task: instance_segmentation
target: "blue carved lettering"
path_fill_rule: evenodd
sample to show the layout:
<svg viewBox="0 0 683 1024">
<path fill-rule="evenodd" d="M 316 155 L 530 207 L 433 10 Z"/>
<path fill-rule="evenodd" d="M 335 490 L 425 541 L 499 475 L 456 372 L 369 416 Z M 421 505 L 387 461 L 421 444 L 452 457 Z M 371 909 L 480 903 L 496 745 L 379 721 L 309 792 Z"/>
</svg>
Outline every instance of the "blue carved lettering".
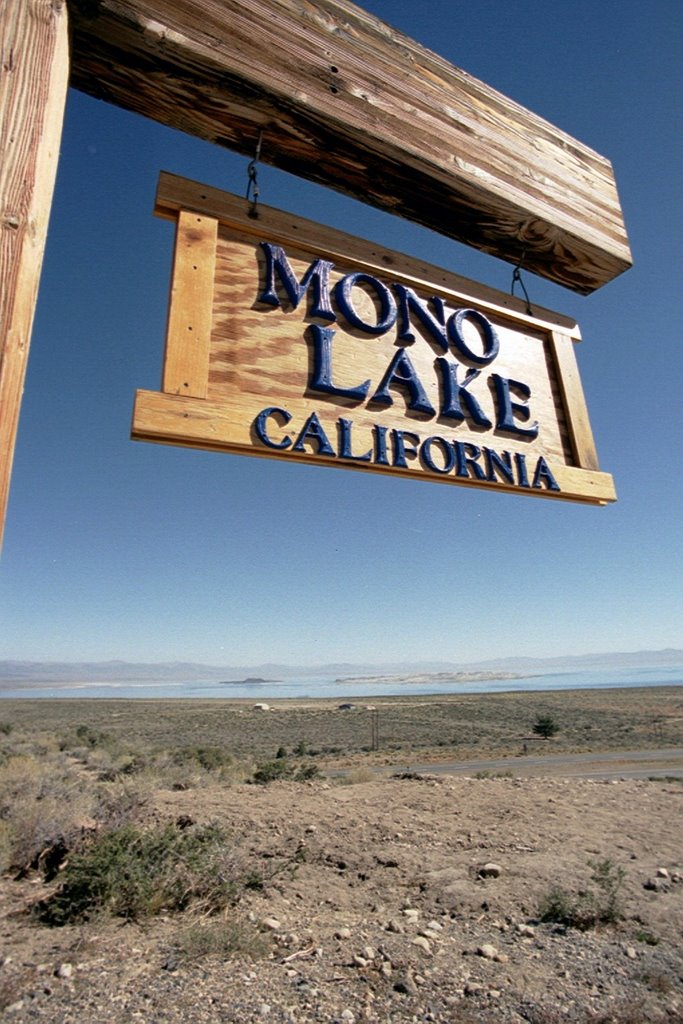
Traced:
<svg viewBox="0 0 683 1024">
<path fill-rule="evenodd" d="M 525 453 L 515 453 L 515 460 L 517 471 L 518 481 L 518 485 L 522 487 L 530 487 L 527 471 Z"/>
<path fill-rule="evenodd" d="M 371 460 L 373 451 L 369 451 L 362 455 L 354 455 L 352 452 L 352 421 L 344 418 L 339 418 L 338 423 L 340 440 L 339 457 L 360 462 L 367 462 Z"/>
<path fill-rule="evenodd" d="M 395 429 L 391 431 L 393 450 L 393 466 L 403 468 L 407 468 L 406 456 L 415 457 L 418 453 L 419 436 L 413 432 Z"/>
<path fill-rule="evenodd" d="M 317 446 L 317 454 L 331 457 L 335 457 L 335 452 L 328 439 L 323 427 L 315 413 L 311 413 L 304 425 L 292 449 L 294 451 L 304 452 L 304 443 L 308 441 Z"/>
<path fill-rule="evenodd" d="M 387 437 L 388 429 L 386 426 L 375 424 L 373 430 L 375 449 L 375 454 L 374 463 L 378 465 L 390 466 L 387 450 Z"/>
<path fill-rule="evenodd" d="M 407 287 L 398 283 L 394 283 L 393 287 L 398 297 L 400 314 L 398 338 L 407 343 L 415 342 L 415 335 L 411 328 L 410 311 L 414 312 L 421 323 L 428 331 L 444 352 L 448 352 L 448 341 L 445 320 L 444 300 L 435 296 L 430 300 L 435 310 L 436 317 L 415 292 L 412 288 Z"/>
<path fill-rule="evenodd" d="M 471 478 L 469 470 L 471 469 L 473 477 L 479 480 L 485 480 L 486 476 L 484 470 L 477 461 L 481 456 L 481 450 L 478 446 L 468 442 L 455 441 L 454 448 L 456 459 L 456 475 L 467 479 Z"/>
<path fill-rule="evenodd" d="M 377 390 L 373 396 L 373 401 L 389 406 L 393 404 L 393 399 L 389 393 L 389 387 L 395 384 L 406 389 L 408 395 L 407 408 L 431 416 L 435 416 L 435 411 L 429 400 L 412 363 L 405 349 L 401 348 L 395 353 L 383 378 Z"/>
<path fill-rule="evenodd" d="M 427 468 L 434 472 L 441 474 L 447 474 L 453 470 L 455 463 L 455 453 L 452 445 L 443 437 L 436 435 L 427 438 L 423 443 L 420 450 L 420 456 Z M 432 453 L 432 445 L 438 445 L 444 460 L 444 464 L 440 465 L 433 460 Z"/>
<path fill-rule="evenodd" d="M 553 475 L 547 462 L 542 455 L 538 459 L 532 484 L 532 488 L 542 489 L 544 488 L 551 491 L 560 492 L 560 487 Z"/>
<path fill-rule="evenodd" d="M 528 427 L 523 427 L 515 422 L 515 415 L 525 422 L 530 419 L 530 412 L 527 403 L 531 395 L 530 388 L 522 382 L 509 379 L 493 373 L 490 378 L 494 384 L 496 396 L 498 415 L 496 423 L 497 429 L 522 437 L 533 438 L 537 437 L 539 430 L 539 425 L 536 421 Z M 521 402 L 512 400 L 511 391 L 521 400 Z"/>
<path fill-rule="evenodd" d="M 461 356 L 467 361 L 479 367 L 485 367 L 495 360 L 499 351 L 499 340 L 495 328 L 485 315 L 477 310 L 469 308 L 464 308 L 455 312 L 449 319 L 447 325 L 448 337 Z M 482 342 L 482 354 L 473 351 L 464 335 L 463 324 L 466 319 L 477 325 Z"/>
<path fill-rule="evenodd" d="M 309 384 L 310 388 L 337 397 L 361 402 L 367 396 L 371 383 L 369 379 L 355 387 L 345 388 L 334 385 L 332 381 L 332 343 L 336 333 L 335 329 L 312 324 L 310 328 L 314 348 L 313 371 Z"/>
<path fill-rule="evenodd" d="M 515 483 L 511 453 L 507 451 L 499 453 L 487 447 L 483 448 L 486 468 L 486 477 L 489 481 L 494 482 L 499 478 L 504 482 L 513 485 Z"/>
<path fill-rule="evenodd" d="M 266 257 L 265 286 L 259 297 L 260 302 L 276 307 L 280 306 L 280 299 L 275 286 L 275 275 L 276 271 L 293 308 L 296 309 L 311 283 L 313 283 L 313 301 L 309 310 L 309 316 L 335 322 L 336 317 L 331 307 L 329 276 L 335 264 L 318 258 L 310 265 L 300 282 L 298 282 L 283 248 L 268 242 L 260 242 Z"/>
<path fill-rule="evenodd" d="M 445 418 L 460 423 L 468 416 L 476 425 L 488 428 L 492 425 L 475 396 L 466 389 L 480 374 L 480 370 L 469 370 L 462 384 L 457 379 L 458 364 L 444 357 L 438 357 L 435 362 L 441 381 L 441 402 L 440 415 Z M 464 401 L 467 411 L 463 412 L 461 401 Z"/>
<path fill-rule="evenodd" d="M 339 310 L 349 324 L 370 335 L 380 335 L 385 333 L 395 324 L 397 315 L 396 303 L 389 289 L 378 279 L 364 272 L 354 272 L 345 276 L 337 282 L 334 292 Z M 368 323 L 359 316 L 353 305 L 352 298 L 352 289 L 359 284 L 365 284 L 375 292 L 379 301 L 379 312 L 377 316 L 377 322 L 373 324 Z"/>
<path fill-rule="evenodd" d="M 283 426 L 289 423 L 291 419 L 291 414 L 285 410 L 278 407 L 269 407 L 262 410 L 256 418 L 254 422 L 254 427 L 257 435 L 263 444 L 270 448 L 283 450 L 289 448 L 291 444 L 291 438 L 287 435 L 278 442 L 272 440 L 269 436 L 267 430 L 267 420 L 271 417 L 282 420 Z"/>
</svg>

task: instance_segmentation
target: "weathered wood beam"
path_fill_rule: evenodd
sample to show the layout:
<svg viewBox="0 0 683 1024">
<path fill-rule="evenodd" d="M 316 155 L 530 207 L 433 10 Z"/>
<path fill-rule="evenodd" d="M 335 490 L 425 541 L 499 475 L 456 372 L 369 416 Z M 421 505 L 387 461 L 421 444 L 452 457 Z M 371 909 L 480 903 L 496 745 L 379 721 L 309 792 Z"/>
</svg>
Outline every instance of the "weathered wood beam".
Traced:
<svg viewBox="0 0 683 1024">
<path fill-rule="evenodd" d="M 69 72 L 67 11 L 64 0 L 4 0 L 0 7 L 0 424 L 0 537 L 1 541 L 34 312 L 57 165 Z"/>
<path fill-rule="evenodd" d="M 630 267 L 631 258 L 611 166 L 606 159 L 346 0 L 68 0 L 73 24 L 73 84 L 81 90 L 210 141 L 252 156 L 260 128 L 264 130 L 263 161 L 349 194 L 512 262 L 524 257 L 524 267 L 582 293 L 591 292 Z"/>
</svg>

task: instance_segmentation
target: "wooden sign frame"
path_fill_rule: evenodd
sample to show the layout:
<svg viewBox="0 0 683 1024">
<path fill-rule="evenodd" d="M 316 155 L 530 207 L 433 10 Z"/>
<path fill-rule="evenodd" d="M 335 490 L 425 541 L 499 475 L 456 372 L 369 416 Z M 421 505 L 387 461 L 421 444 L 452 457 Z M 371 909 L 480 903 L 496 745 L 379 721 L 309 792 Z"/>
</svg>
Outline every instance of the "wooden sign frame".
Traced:
<svg viewBox="0 0 683 1024">
<path fill-rule="evenodd" d="M 596 504 L 616 499 L 612 477 L 600 470 L 574 352 L 580 333 L 574 320 L 544 309 L 529 315 L 520 300 L 365 241 L 262 205 L 253 218 L 244 199 L 165 173 L 160 178 L 155 212 L 177 222 L 173 279 L 161 392 L 137 392 L 131 433 L 134 439 L 300 461 Z"/>
</svg>

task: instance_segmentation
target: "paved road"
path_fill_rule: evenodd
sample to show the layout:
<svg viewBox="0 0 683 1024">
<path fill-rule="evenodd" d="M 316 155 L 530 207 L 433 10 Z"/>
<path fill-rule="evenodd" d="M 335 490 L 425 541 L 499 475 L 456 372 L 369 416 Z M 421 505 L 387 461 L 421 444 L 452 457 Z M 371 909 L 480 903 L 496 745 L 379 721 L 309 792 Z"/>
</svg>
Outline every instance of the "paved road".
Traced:
<svg viewBox="0 0 683 1024">
<path fill-rule="evenodd" d="M 539 755 L 531 754 L 507 758 L 454 762 L 420 763 L 397 762 L 393 767 L 378 769 L 382 774 L 405 770 L 432 774 L 473 775 L 483 771 L 495 773 L 508 771 L 517 776 L 544 776 L 590 778 L 598 779 L 641 778 L 669 776 L 683 778 L 683 747 L 665 749 L 622 751 L 613 751 L 597 753 Z"/>
</svg>

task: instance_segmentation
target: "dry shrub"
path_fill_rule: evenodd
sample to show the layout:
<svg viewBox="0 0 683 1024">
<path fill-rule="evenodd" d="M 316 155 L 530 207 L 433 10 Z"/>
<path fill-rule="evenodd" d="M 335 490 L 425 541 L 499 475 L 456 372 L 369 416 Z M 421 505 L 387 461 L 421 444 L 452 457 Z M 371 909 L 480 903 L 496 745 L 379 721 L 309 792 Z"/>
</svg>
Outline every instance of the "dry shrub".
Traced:
<svg viewBox="0 0 683 1024">
<path fill-rule="evenodd" d="M 369 768 L 364 768 L 360 767 L 352 770 L 348 772 L 338 780 L 340 785 L 353 785 L 371 782 L 376 778 L 375 773 Z"/>
<path fill-rule="evenodd" d="M 72 766 L 59 756 L 47 756 L 40 761 L 31 756 L 21 755 L 9 758 L 0 770 L 0 791 L 3 795 L 0 805 L 0 821 L 3 827 L 0 837 L 0 870 L 24 873 L 33 867 L 44 866 L 48 875 L 53 874 L 59 864 L 54 862 L 76 843 L 86 829 L 92 825 L 93 796 Z"/>
</svg>

